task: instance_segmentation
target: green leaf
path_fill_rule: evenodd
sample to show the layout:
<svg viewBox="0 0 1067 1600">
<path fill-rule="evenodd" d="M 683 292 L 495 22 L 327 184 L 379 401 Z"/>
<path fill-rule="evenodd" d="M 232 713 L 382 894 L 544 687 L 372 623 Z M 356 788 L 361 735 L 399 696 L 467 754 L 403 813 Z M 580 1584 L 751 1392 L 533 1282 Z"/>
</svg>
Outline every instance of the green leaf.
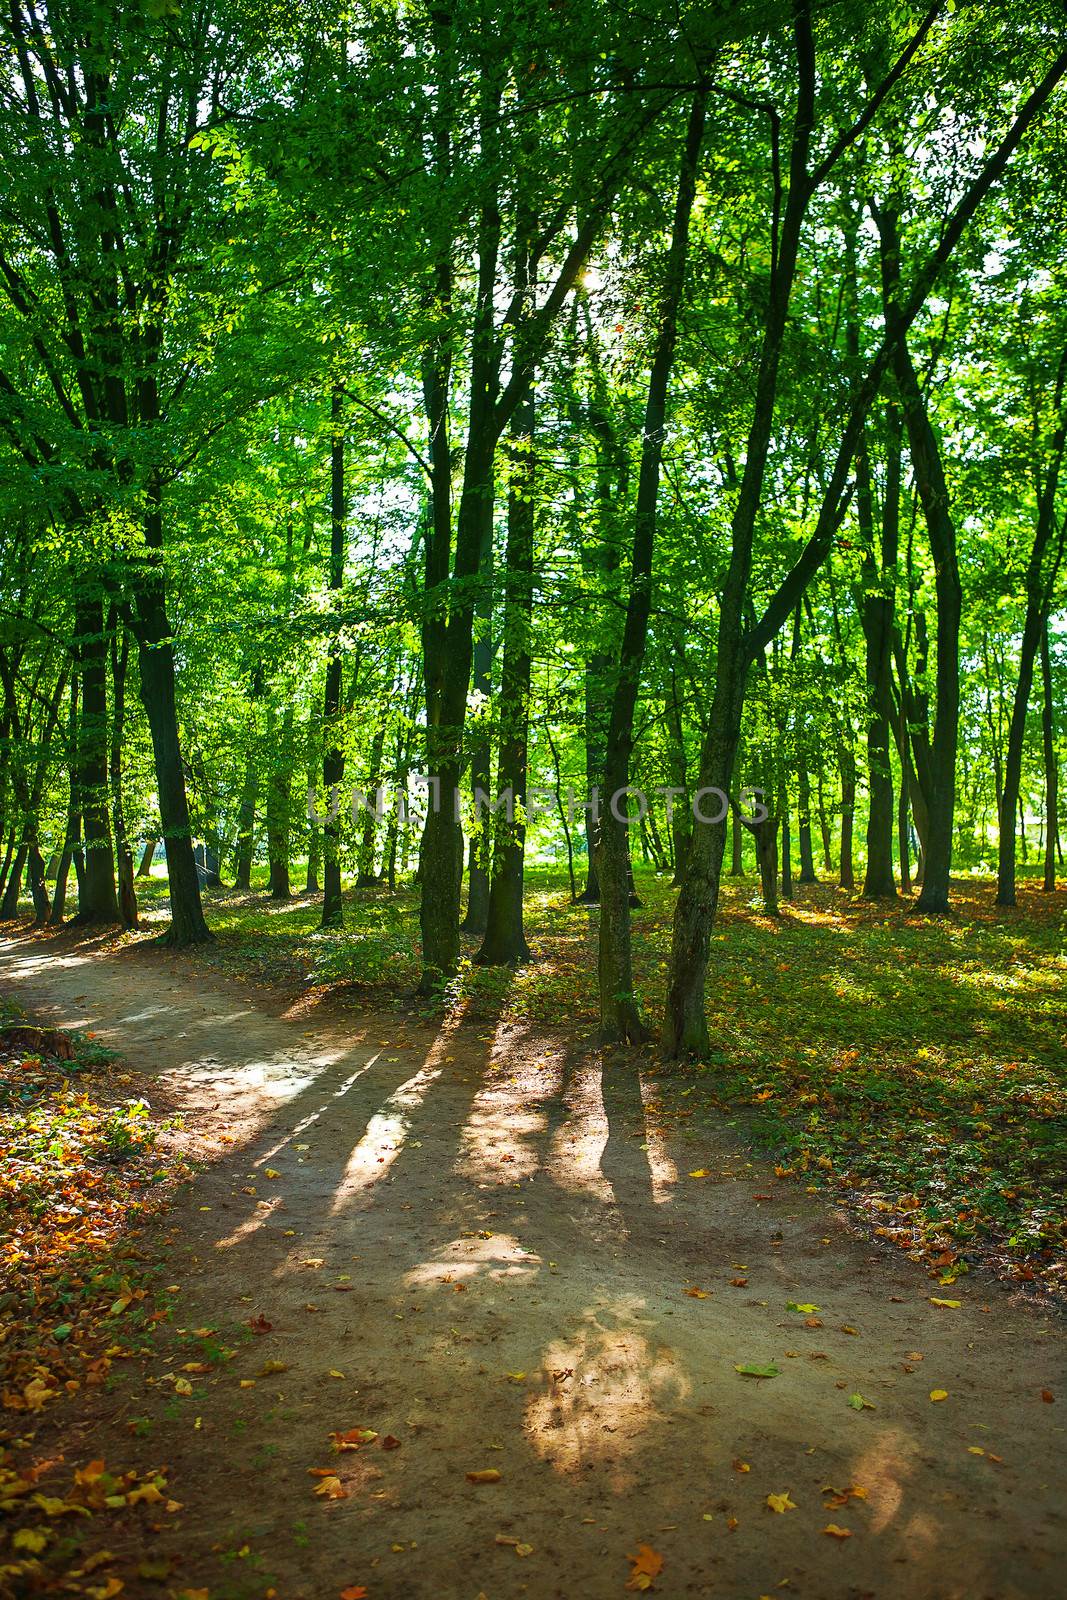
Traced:
<svg viewBox="0 0 1067 1600">
<path fill-rule="evenodd" d="M 780 1375 L 779 1369 L 773 1365 L 735 1364 L 734 1369 L 739 1374 L 765 1378 L 772 1378 Z"/>
</svg>

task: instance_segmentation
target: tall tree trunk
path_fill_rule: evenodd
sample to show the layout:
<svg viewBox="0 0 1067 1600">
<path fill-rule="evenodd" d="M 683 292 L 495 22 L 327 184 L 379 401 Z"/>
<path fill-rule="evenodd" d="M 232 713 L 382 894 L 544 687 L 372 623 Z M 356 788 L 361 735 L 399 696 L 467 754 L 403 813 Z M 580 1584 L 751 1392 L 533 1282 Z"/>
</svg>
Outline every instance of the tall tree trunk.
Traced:
<svg viewBox="0 0 1067 1600">
<path fill-rule="evenodd" d="M 867 744 L 868 787 L 867 856 L 863 893 L 865 899 L 894 899 L 897 893 L 893 867 L 894 799 L 890 749 L 892 702 L 892 651 L 895 602 L 894 583 L 899 544 L 899 511 L 902 445 L 898 413 L 893 406 L 885 408 L 886 480 L 879 553 L 875 555 L 872 480 L 866 438 L 857 458 L 857 517 L 860 530 L 862 595 L 860 610 L 865 643 L 865 673 L 868 711 Z"/>
<path fill-rule="evenodd" d="M 783 807 L 781 819 L 781 892 L 784 899 L 791 900 L 794 895 L 791 847 L 791 820 L 787 803 Z"/>
<path fill-rule="evenodd" d="M 291 898 L 290 865 L 292 811 L 292 758 L 294 710 L 290 701 L 284 708 L 281 730 L 276 749 L 272 753 L 267 785 L 266 816 L 269 879 L 268 894 L 275 899 Z"/>
<path fill-rule="evenodd" d="M 136 928 L 138 924 L 138 909 L 134 881 L 134 863 L 131 843 L 127 833 L 122 788 L 122 759 L 125 724 L 125 692 L 129 645 L 129 635 L 113 611 L 109 621 L 112 685 L 112 721 L 108 765 L 118 882 L 118 899 L 121 922 L 124 928 Z"/>
<path fill-rule="evenodd" d="M 852 747 L 846 744 L 840 748 L 841 812 L 839 884 L 842 888 L 853 889 L 855 885 L 853 852 L 856 788 L 856 762 Z"/>
<path fill-rule="evenodd" d="M 800 865 L 799 883 L 804 884 L 817 882 L 814 862 L 811 819 L 811 789 L 810 776 L 806 762 L 801 761 L 798 772 L 798 830 Z"/>
<path fill-rule="evenodd" d="M 323 905 L 320 925 L 325 928 L 343 926 L 341 863 L 342 814 L 340 786 L 344 774 L 345 758 L 342 730 L 341 700 L 343 667 L 341 639 L 336 631 L 330 640 L 324 694 L 323 727 L 323 778 L 326 819 L 323 826 Z M 338 383 L 333 390 L 331 404 L 331 540 L 329 575 L 329 589 L 335 609 L 343 583 L 345 559 L 346 525 L 345 440 L 342 387 Z"/>
<path fill-rule="evenodd" d="M 76 603 L 77 652 L 81 679 L 81 713 L 78 725 L 78 802 L 84 829 L 84 870 L 79 886 L 79 905 L 74 924 L 120 921 L 108 803 L 108 755 L 107 650 L 102 601 L 98 598 L 81 598 Z"/>
<path fill-rule="evenodd" d="M 1049 634 L 1049 619 L 1046 614 L 1040 640 L 1040 656 L 1043 694 L 1042 703 L 1042 738 L 1045 792 L 1045 845 L 1043 887 L 1044 892 L 1054 892 L 1056 887 L 1056 854 L 1059 838 L 1058 775 L 1054 733 L 1053 685 L 1052 677 Z"/>
<path fill-rule="evenodd" d="M 476 720 L 470 760 L 470 789 L 475 813 L 469 842 L 467 907 L 460 929 L 467 934 L 485 935 L 490 895 L 491 834 L 485 809 L 478 806 L 478 793 L 489 795 L 491 780 L 492 750 L 489 704 L 492 691 L 493 642 L 492 637 L 493 603 L 493 518 L 491 510 L 485 519 L 483 548 L 479 557 L 480 597 L 476 607 L 471 686 L 483 709 Z"/>
<path fill-rule="evenodd" d="M 606 1041 L 642 1042 L 647 1037 L 634 994 L 630 933 L 630 872 L 626 794 L 634 735 L 634 720 L 651 612 L 653 561 L 668 387 L 673 364 L 679 314 L 685 283 L 690 224 L 706 116 L 707 90 L 702 87 L 694 97 L 687 129 L 646 401 L 635 512 L 629 595 L 609 722 L 604 773 L 604 789 L 597 840 L 596 863 L 601 898 L 598 963 L 602 1038 Z"/>
<path fill-rule="evenodd" d="M 484 941 L 476 959 L 480 965 L 518 965 L 531 959 L 523 924 L 529 712 L 532 662 L 531 649 L 536 479 L 534 450 L 535 396 L 532 384 L 513 418 L 509 448 L 511 470 L 504 586 L 503 645 L 499 707 L 499 743 L 497 773 L 497 801 L 504 800 L 503 813 L 494 813 L 492 871 Z M 520 287 L 529 288 L 527 272 L 520 268 Z"/>
<path fill-rule="evenodd" d="M 902 892 L 911 893 L 909 813 L 909 787 L 906 774 L 902 772 L 897 811 L 897 829 L 900 884 Z"/>
<path fill-rule="evenodd" d="M 379 881 L 374 871 L 378 801 L 378 791 L 382 782 L 382 762 L 386 730 L 384 716 L 379 721 L 372 740 L 368 781 L 368 803 L 364 810 L 360 842 L 358 847 L 356 867 L 357 874 L 356 888 L 373 887 Z"/>
<path fill-rule="evenodd" d="M 70 866 L 79 845 L 81 824 L 77 806 L 74 770 L 77 747 L 78 704 L 79 687 L 77 674 L 72 672 L 69 693 L 69 710 L 66 745 L 68 774 L 68 803 L 66 816 L 64 842 L 57 870 L 49 922 L 53 926 L 61 926 L 64 917 Z"/>
<path fill-rule="evenodd" d="M 930 751 L 931 781 L 928 803 L 929 833 L 922 890 L 917 904 L 917 910 L 934 915 L 948 911 L 954 824 L 959 711 L 959 641 L 962 607 L 962 593 L 957 558 L 956 535 L 940 448 L 912 360 L 906 334 L 901 332 L 893 349 L 893 370 L 902 404 L 911 459 L 934 566 L 937 609 L 934 731 Z M 884 303 L 887 327 L 894 330 L 901 318 L 895 297 L 899 283 L 899 247 L 895 215 L 888 209 L 879 216 L 883 263 Z"/>
<path fill-rule="evenodd" d="M 159 841 L 158 837 L 150 836 L 145 843 L 136 874 L 137 879 L 149 878 L 151 874 L 151 868 Z"/>
<path fill-rule="evenodd" d="M 136 597 L 137 635 L 139 653 L 140 689 L 153 744 L 162 834 L 166 852 L 172 924 L 160 942 L 179 948 L 213 938 L 204 919 L 195 860 L 178 727 L 172 633 L 166 612 L 161 501 L 157 485 L 152 485 L 145 523 L 145 540 L 150 559 L 144 564 Z"/>
<path fill-rule="evenodd" d="M 1037 523 L 1025 578 L 1027 602 L 1019 658 L 1018 676 L 1012 706 L 1004 771 L 1004 784 L 999 813 L 998 878 L 997 905 L 1015 905 L 1015 810 L 1018 805 L 1022 822 L 1021 780 L 1026 724 L 1036 656 L 1047 627 L 1048 606 L 1067 535 L 1067 516 L 1060 530 L 1059 547 L 1046 572 L 1046 558 L 1054 532 L 1060 468 L 1067 442 L 1067 410 L 1063 411 L 1051 442 L 1049 464 L 1039 487 Z M 1061 361 L 1056 400 L 1061 400 L 1067 368 L 1067 348 Z M 1022 835 L 1025 849 L 1025 826 Z"/>
</svg>

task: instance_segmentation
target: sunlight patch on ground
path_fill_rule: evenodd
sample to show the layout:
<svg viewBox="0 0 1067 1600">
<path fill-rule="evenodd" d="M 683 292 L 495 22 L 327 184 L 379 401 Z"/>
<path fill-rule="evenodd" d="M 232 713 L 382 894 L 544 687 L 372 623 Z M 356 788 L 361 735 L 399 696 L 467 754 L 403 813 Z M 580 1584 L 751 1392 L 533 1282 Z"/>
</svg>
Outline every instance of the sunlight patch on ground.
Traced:
<svg viewBox="0 0 1067 1600">
<path fill-rule="evenodd" d="M 591 1462 L 614 1462 L 615 1468 L 610 1480 L 613 1493 L 625 1493 L 635 1484 L 635 1476 L 623 1459 L 639 1453 L 648 1427 L 665 1422 L 671 1410 L 688 1397 L 691 1385 L 668 1347 L 654 1344 L 643 1329 L 649 1325 L 643 1299 L 630 1296 L 616 1300 L 611 1306 L 586 1311 L 583 1326 L 571 1337 L 547 1345 L 540 1364 L 548 1386 L 528 1399 L 523 1426 L 533 1449 L 560 1474 L 574 1474 Z"/>
<path fill-rule="evenodd" d="M 353 1196 L 386 1175 L 403 1147 L 411 1125 L 411 1115 L 422 1103 L 434 1082 L 440 1077 L 448 1060 L 452 1030 L 444 1029 L 432 1043 L 422 1067 L 395 1090 L 369 1119 L 364 1133 L 352 1151 L 334 1197 L 332 1213 L 338 1214 Z"/>
<path fill-rule="evenodd" d="M 541 1257 L 528 1251 L 512 1234 L 492 1234 L 489 1238 L 457 1238 L 442 1246 L 434 1260 L 420 1263 L 406 1274 L 404 1282 L 410 1288 L 431 1288 L 469 1282 L 480 1275 L 497 1280 L 532 1276 L 541 1264 Z"/>
</svg>

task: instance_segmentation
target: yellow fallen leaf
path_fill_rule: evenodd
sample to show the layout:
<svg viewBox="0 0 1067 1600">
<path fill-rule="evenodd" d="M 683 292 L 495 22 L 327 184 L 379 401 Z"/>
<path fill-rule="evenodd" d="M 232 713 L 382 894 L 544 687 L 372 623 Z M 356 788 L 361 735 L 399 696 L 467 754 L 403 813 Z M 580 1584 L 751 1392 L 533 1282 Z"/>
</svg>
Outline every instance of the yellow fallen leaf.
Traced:
<svg viewBox="0 0 1067 1600">
<path fill-rule="evenodd" d="M 315 1495 L 333 1499 L 348 1498 L 348 1492 L 342 1484 L 339 1478 L 334 1475 L 330 1475 L 323 1478 L 313 1491 Z"/>
<path fill-rule="evenodd" d="M 791 1501 L 788 1491 L 781 1494 L 769 1494 L 766 1498 L 766 1505 L 773 1511 L 777 1513 L 783 1513 L 790 1509 L 796 1509 L 795 1503 Z"/>
<path fill-rule="evenodd" d="M 825 1534 L 841 1540 L 852 1537 L 851 1531 L 830 1522 L 822 1531 Z"/>
<path fill-rule="evenodd" d="M 958 1309 L 962 1303 L 958 1300 L 933 1297 L 929 1297 L 930 1303 L 940 1307 Z"/>
<path fill-rule="evenodd" d="M 527 1376 L 525 1371 L 517 1371 L 515 1372 L 508 1372 L 506 1375 L 507 1379 L 513 1383 L 520 1384 L 524 1382 Z"/>
<path fill-rule="evenodd" d="M 192 1395 L 193 1391 L 192 1386 L 189 1380 L 185 1378 L 178 1378 L 175 1382 L 175 1393 L 184 1397 L 188 1397 Z"/>
<path fill-rule="evenodd" d="M 24 1528 L 17 1531 L 12 1538 L 12 1545 L 14 1549 L 36 1554 L 44 1550 L 48 1543 L 50 1536 L 48 1532 L 28 1528 Z"/>
<path fill-rule="evenodd" d="M 703 1178 L 709 1176 L 707 1169 L 700 1168 L 690 1172 L 688 1175 L 692 1178 Z"/>
<path fill-rule="evenodd" d="M 283 1175 L 278 1171 L 271 1168 L 267 1168 L 264 1173 L 265 1177 L 272 1180 L 280 1178 Z"/>
<path fill-rule="evenodd" d="M 344 1379 L 345 1375 L 344 1373 L 336 1369 L 329 1369 L 328 1376 L 335 1379 Z"/>
<path fill-rule="evenodd" d="M 935 1389 L 930 1391 L 929 1398 L 932 1402 L 939 1402 L 948 1398 L 948 1391 L 940 1389 Z"/>
<path fill-rule="evenodd" d="M 258 1377 L 264 1377 L 285 1372 L 289 1370 L 287 1363 L 275 1360 L 268 1360 L 260 1370 Z"/>
</svg>

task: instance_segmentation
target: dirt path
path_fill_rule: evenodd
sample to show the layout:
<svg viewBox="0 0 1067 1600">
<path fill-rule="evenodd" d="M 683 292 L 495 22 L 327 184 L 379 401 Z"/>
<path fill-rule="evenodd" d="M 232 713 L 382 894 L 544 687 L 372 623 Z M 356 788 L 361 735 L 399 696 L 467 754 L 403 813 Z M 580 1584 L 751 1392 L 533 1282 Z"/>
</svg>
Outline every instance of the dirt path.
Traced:
<svg viewBox="0 0 1067 1600">
<path fill-rule="evenodd" d="M 207 1586 L 211 1595 L 333 1600 L 348 1586 L 365 1586 L 369 1600 L 622 1596 L 639 1543 L 663 1555 L 655 1593 L 753 1599 L 783 1592 L 815 1600 L 1027 1600 L 1064 1593 L 1064 1372 L 1058 1323 L 975 1275 L 940 1293 L 960 1309 L 932 1306 L 936 1287 L 918 1265 L 874 1253 L 827 1204 L 744 1157 L 727 1128 L 661 1136 L 647 1130 L 634 1069 L 617 1065 L 602 1081 L 596 1061 L 545 1035 L 337 1021 L 273 1018 L 236 988 L 205 987 L 174 957 L 78 955 L 0 941 L 0 986 L 57 1024 L 91 1028 L 188 1105 L 191 1125 L 220 1152 L 169 1221 L 178 1236 L 167 1262 L 179 1328 L 214 1327 L 240 1353 L 179 1401 L 164 1377 L 180 1356 L 134 1373 L 85 1449 L 103 1455 L 109 1428 L 171 1471 L 171 1489 L 185 1504 L 160 1547 L 183 1556 L 176 1587 Z M 380 1435 L 357 1452 L 334 1455 L 327 1435 L 359 1426 Z M 336 1470 L 348 1498 L 316 1497 L 314 1467 Z M 867 1492 L 825 1510 L 826 1486 Z M 233 1331 L 262 1315 L 271 1332 L 235 1340 Z M 743 1363 L 777 1365 L 773 1380 L 738 1375 Z M 151 1437 L 133 1442 L 123 1423 L 148 1416 Z M 124 1596 L 160 1595 L 160 1585 L 132 1579 Z M 787 1491 L 796 1508 L 774 1513 L 765 1500 Z M 489 1468 L 501 1481 L 473 1485 L 465 1474 Z M 819 1306 L 817 1329 L 789 1301 Z M 845 1541 L 821 1532 L 830 1522 L 851 1532 Z M 857 1392 L 875 1409 L 849 1408 Z"/>
</svg>

